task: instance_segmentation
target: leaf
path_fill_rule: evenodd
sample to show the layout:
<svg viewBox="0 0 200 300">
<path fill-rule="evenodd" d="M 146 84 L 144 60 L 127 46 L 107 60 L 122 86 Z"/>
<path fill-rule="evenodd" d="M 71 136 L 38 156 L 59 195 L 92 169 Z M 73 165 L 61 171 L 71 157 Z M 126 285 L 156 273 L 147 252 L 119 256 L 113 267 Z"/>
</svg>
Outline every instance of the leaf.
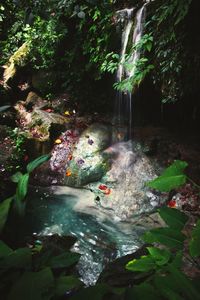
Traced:
<svg viewBox="0 0 200 300">
<path fill-rule="evenodd" d="M 132 288 L 127 289 L 126 298 L 124 299 L 129 300 L 160 300 L 160 296 L 155 289 L 151 284 L 147 283 L 144 282 L 137 286 L 135 286 Z"/>
<path fill-rule="evenodd" d="M 23 175 L 21 172 L 17 172 L 11 176 L 11 181 L 15 183 L 18 183 L 20 179 Z"/>
<path fill-rule="evenodd" d="M 31 267 L 31 261 L 32 259 L 31 250 L 27 248 L 20 248 L 16 250 L 11 252 L 10 250 L 9 253 L 9 254 L 5 256 L 4 257 L 0 262 L 0 267 L 1 271 L 6 271 L 7 269 L 14 268 L 22 268 L 27 269 Z"/>
<path fill-rule="evenodd" d="M 9 247 L 2 241 L 0 239 L 0 259 L 1 259 L 7 256 L 13 252 L 13 250 Z"/>
<path fill-rule="evenodd" d="M 182 161 L 176 160 L 173 164 L 164 171 L 162 175 L 155 179 L 147 183 L 147 186 L 158 190 L 162 192 L 169 192 L 169 191 L 182 185 L 185 184 L 187 177 L 183 173 L 184 169 L 189 165 L 186 162 Z"/>
<path fill-rule="evenodd" d="M 82 289 L 69 299 L 74 300 L 100 300 L 107 299 L 103 297 L 110 291 L 110 287 L 108 285 L 104 284 L 97 284 L 97 285 L 90 287 Z"/>
<path fill-rule="evenodd" d="M 157 268 L 156 264 L 154 260 L 151 256 L 144 256 L 139 259 L 135 259 L 131 261 L 126 264 L 126 269 L 130 271 L 147 272 L 148 272 Z"/>
<path fill-rule="evenodd" d="M 64 268 L 69 267 L 73 265 L 78 262 L 80 258 L 80 254 L 76 253 L 73 253 L 68 251 L 66 252 L 61 254 L 50 259 L 49 263 L 48 261 L 48 266 L 52 268 Z"/>
<path fill-rule="evenodd" d="M 11 198 L 9 198 L 0 203 L 0 233 L 1 233 L 4 227 L 7 220 L 8 215 L 10 208 L 13 198 L 12 196 Z"/>
<path fill-rule="evenodd" d="M 170 260 L 171 254 L 168 250 L 164 249 L 160 249 L 155 247 L 147 247 L 148 250 L 151 256 L 155 261 L 158 266 L 161 266 L 166 264 Z"/>
<path fill-rule="evenodd" d="M 156 189 L 162 192 L 168 192 L 172 190 L 173 189 L 185 184 L 186 182 L 186 175 L 180 175 L 176 176 L 172 176 L 168 177 L 161 176 L 152 181 L 147 183 L 148 186 L 154 189 Z"/>
<path fill-rule="evenodd" d="M 27 173 L 22 176 L 21 177 L 18 183 L 17 189 L 16 192 L 16 202 L 15 200 L 16 205 L 16 209 L 17 209 L 19 214 L 23 214 L 24 212 L 24 203 L 22 202 L 27 194 L 28 187 L 29 175 L 28 173 Z"/>
<path fill-rule="evenodd" d="M 159 293 L 161 298 L 164 297 L 164 299 L 175 300 L 181 300 L 183 299 L 181 295 L 180 294 L 180 290 L 176 286 L 176 282 L 170 274 L 166 276 L 159 276 L 159 274 L 157 274 L 154 276 L 154 280 L 155 288 Z"/>
<path fill-rule="evenodd" d="M 52 289 L 54 285 L 54 278 L 52 272 L 50 268 L 46 268 L 38 272 L 25 272 L 20 278 L 14 285 L 11 289 L 11 291 L 9 295 L 8 296 L 8 300 L 48 300 L 52 298 Z"/>
<path fill-rule="evenodd" d="M 180 232 L 178 232 L 170 228 L 157 228 L 150 231 L 146 232 L 143 236 L 144 241 L 148 243 L 153 243 L 155 242 L 160 243 L 169 247 L 170 248 L 175 248 L 179 250 L 181 250 L 183 247 L 183 243 L 185 239 L 185 236 Z"/>
<path fill-rule="evenodd" d="M 66 294 L 66 292 L 71 290 L 76 289 L 83 285 L 83 284 L 79 279 L 74 276 L 60 276 L 60 277 L 56 279 L 56 290 L 55 292 L 57 297 L 60 297 Z"/>
<path fill-rule="evenodd" d="M 147 48 L 148 52 L 150 52 L 152 48 L 152 43 L 150 42 L 149 41 L 146 45 L 146 50 Z"/>
<path fill-rule="evenodd" d="M 190 254 L 192 257 L 196 257 L 200 256 L 200 221 L 199 219 L 196 226 L 197 227 L 193 229 L 192 234 L 192 238 L 189 244 L 189 248 Z"/>
<path fill-rule="evenodd" d="M 171 176 L 182 175 L 183 173 L 183 172 L 188 165 L 188 163 L 184 161 L 176 160 L 175 160 L 173 164 L 167 168 L 165 170 L 162 175 L 163 176 L 167 176 L 165 177 Z"/>
<path fill-rule="evenodd" d="M 169 264 L 167 268 L 166 267 L 167 272 L 170 272 L 171 280 L 171 286 L 172 284 L 175 288 L 175 292 L 179 290 L 182 295 L 184 295 L 184 298 L 192 300 L 197 299 L 195 300 L 199 299 L 199 293 L 194 284 L 193 281 L 187 278 L 186 275 L 176 268 L 175 268 L 173 264 Z M 166 281 L 169 282 L 169 280 Z"/>
<path fill-rule="evenodd" d="M 161 217 L 165 222 L 167 225 L 176 230 L 180 230 L 181 231 L 185 225 L 188 219 L 188 217 L 182 212 L 176 209 L 167 207 L 163 207 L 159 209 L 158 210 Z"/>
<path fill-rule="evenodd" d="M 36 168 L 46 161 L 50 159 L 51 155 L 50 154 L 47 154 L 43 155 L 34 160 L 27 165 L 27 172 L 29 173 L 31 172 Z"/>
</svg>

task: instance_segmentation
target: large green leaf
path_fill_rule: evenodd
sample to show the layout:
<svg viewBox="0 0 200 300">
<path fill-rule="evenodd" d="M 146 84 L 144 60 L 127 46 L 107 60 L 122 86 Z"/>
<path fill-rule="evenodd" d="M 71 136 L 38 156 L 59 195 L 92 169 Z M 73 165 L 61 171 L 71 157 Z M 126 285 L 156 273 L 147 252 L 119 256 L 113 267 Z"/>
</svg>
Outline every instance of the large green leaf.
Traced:
<svg viewBox="0 0 200 300">
<path fill-rule="evenodd" d="M 160 296 L 157 291 L 151 284 L 145 282 L 141 284 L 132 288 L 127 289 L 126 294 L 125 300 L 159 300 L 161 299 Z"/>
<path fill-rule="evenodd" d="M 175 268 L 173 264 L 168 264 L 168 265 L 165 269 L 165 271 L 164 276 L 159 276 L 159 274 L 155 275 L 155 283 L 157 283 L 157 288 L 161 290 L 165 288 L 166 288 L 170 289 L 176 293 L 177 293 L 183 298 L 181 299 L 195 300 L 199 299 L 199 293 L 195 286 L 195 285 L 192 280 L 188 279 L 185 274 L 176 268 Z"/>
<path fill-rule="evenodd" d="M 0 259 L 1 259 L 9 255 L 14 251 L 9 247 L 2 241 L 0 239 Z"/>
<path fill-rule="evenodd" d="M 16 199 L 18 203 L 22 201 L 25 197 L 27 193 L 28 188 L 29 174 L 27 173 L 23 175 L 19 180 L 16 192 Z"/>
<path fill-rule="evenodd" d="M 27 165 L 27 172 L 29 173 L 31 172 L 36 168 L 46 161 L 50 159 L 50 154 L 46 154 L 44 155 L 43 155 L 34 160 Z"/>
<path fill-rule="evenodd" d="M 167 225 L 176 230 L 182 230 L 188 219 L 188 217 L 182 212 L 178 210 L 173 208 L 163 207 L 158 210 L 160 215 L 164 221 L 165 221 Z"/>
<path fill-rule="evenodd" d="M 170 260 L 171 254 L 168 250 L 164 249 L 160 249 L 155 247 L 147 247 L 147 249 L 149 252 L 151 256 L 155 261 L 158 266 L 161 266 L 166 264 Z"/>
<path fill-rule="evenodd" d="M 143 236 L 144 241 L 148 243 L 152 243 L 157 242 L 155 243 L 160 243 L 169 247 L 170 248 L 175 248 L 179 250 L 181 250 L 183 247 L 183 243 L 185 239 L 185 237 L 181 232 L 177 232 L 177 231 L 170 228 L 157 228 L 150 231 L 146 232 Z"/>
<path fill-rule="evenodd" d="M 157 268 L 157 266 L 154 259 L 149 255 L 150 256 L 144 256 L 139 259 L 135 259 L 127 263 L 126 268 L 127 270 L 132 271 L 144 272 L 148 272 Z"/>
<path fill-rule="evenodd" d="M 187 179 L 186 175 L 175 175 L 177 176 L 164 177 L 166 176 L 161 176 L 152 181 L 147 183 L 148 186 L 154 189 L 158 190 L 162 192 L 168 192 L 180 186 L 185 184 Z"/>
<path fill-rule="evenodd" d="M 59 276 L 61 277 L 57 278 L 55 283 L 56 285 L 55 295 L 59 297 L 62 296 L 66 294 L 66 292 L 71 290 L 76 289 L 82 286 L 83 284 L 79 279 L 74 276 Z"/>
<path fill-rule="evenodd" d="M 0 268 L 2 272 L 7 270 L 11 268 L 22 269 L 22 268 L 26 269 L 30 269 L 31 267 L 32 257 L 31 250 L 27 248 L 20 248 L 16 250 L 11 252 L 7 255 L 1 260 L 0 261 Z"/>
<path fill-rule="evenodd" d="M 104 284 L 97 284 L 97 285 L 90 287 L 82 289 L 69 299 L 74 300 L 102 300 L 107 298 L 104 298 L 106 294 L 110 292 L 111 288 L 108 285 Z"/>
<path fill-rule="evenodd" d="M 57 256 L 53 257 L 48 261 L 47 265 L 52 268 L 64 268 L 69 267 L 73 265 L 79 261 L 81 255 L 77 253 L 74 253 L 67 251 Z"/>
<path fill-rule="evenodd" d="M 8 296 L 8 300 L 48 300 L 52 298 L 53 292 L 54 282 L 54 278 L 52 272 L 50 268 L 46 268 L 38 272 L 25 272 L 12 288 Z"/>
<path fill-rule="evenodd" d="M 183 172 L 184 170 L 188 165 L 186 162 L 182 161 L 176 160 L 173 164 L 164 171 L 162 175 L 155 179 L 147 183 L 148 186 L 154 189 L 156 189 L 162 192 L 169 192 L 169 191 L 182 185 L 185 184 L 187 177 Z"/>
<path fill-rule="evenodd" d="M 164 170 L 164 171 L 161 176 L 169 177 L 170 176 L 182 175 L 183 173 L 183 172 L 188 165 L 188 163 L 184 161 L 176 160 L 175 160 L 173 164 Z"/>
<path fill-rule="evenodd" d="M 190 255 L 193 257 L 197 257 L 200 256 L 200 220 L 198 220 L 198 221 L 195 228 L 194 228 L 192 232 L 192 236 L 189 246 Z"/>
<path fill-rule="evenodd" d="M 0 203 L 0 233 L 1 233 L 7 220 L 8 215 L 13 198 L 11 198 L 13 197 L 9 198 Z"/>
</svg>

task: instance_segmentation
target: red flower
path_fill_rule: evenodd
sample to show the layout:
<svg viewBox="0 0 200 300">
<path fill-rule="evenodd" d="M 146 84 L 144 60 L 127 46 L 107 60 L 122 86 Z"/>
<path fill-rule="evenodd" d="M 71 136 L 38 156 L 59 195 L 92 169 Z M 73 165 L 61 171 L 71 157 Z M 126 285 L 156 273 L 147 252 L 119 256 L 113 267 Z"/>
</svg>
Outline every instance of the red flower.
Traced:
<svg viewBox="0 0 200 300">
<path fill-rule="evenodd" d="M 167 205 L 169 206 L 167 207 L 174 208 L 176 207 L 176 201 L 174 200 L 170 200 Z"/>
<path fill-rule="evenodd" d="M 105 191 L 107 188 L 107 186 L 102 184 L 101 185 L 100 184 L 98 188 L 103 191 Z"/>
</svg>

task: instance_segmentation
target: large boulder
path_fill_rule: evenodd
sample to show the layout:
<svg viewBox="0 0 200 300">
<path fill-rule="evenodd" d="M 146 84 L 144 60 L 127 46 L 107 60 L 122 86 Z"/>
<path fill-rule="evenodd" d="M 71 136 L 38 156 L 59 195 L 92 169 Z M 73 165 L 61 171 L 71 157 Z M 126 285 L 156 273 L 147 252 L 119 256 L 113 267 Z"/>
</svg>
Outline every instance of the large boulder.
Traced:
<svg viewBox="0 0 200 300">
<path fill-rule="evenodd" d="M 112 133 L 111 128 L 105 125 L 101 124 L 93 124 L 81 134 L 77 144 L 75 144 L 71 159 L 68 167 L 66 171 L 66 178 L 65 183 L 69 186 L 80 187 L 85 185 L 91 182 L 97 181 L 101 179 L 103 175 L 105 175 L 109 168 L 108 158 L 103 154 L 103 150 L 109 146 L 111 142 Z"/>
<path fill-rule="evenodd" d="M 36 139 L 40 141 L 48 141 L 50 134 L 50 129 L 53 124 L 64 125 L 69 122 L 69 119 L 66 117 L 54 112 L 54 110 L 48 107 L 48 101 L 41 99 L 36 93 L 30 92 L 27 97 L 26 101 L 20 101 L 14 106 L 17 111 L 17 116 L 19 125 L 21 129 L 24 133 L 26 137 Z"/>
</svg>

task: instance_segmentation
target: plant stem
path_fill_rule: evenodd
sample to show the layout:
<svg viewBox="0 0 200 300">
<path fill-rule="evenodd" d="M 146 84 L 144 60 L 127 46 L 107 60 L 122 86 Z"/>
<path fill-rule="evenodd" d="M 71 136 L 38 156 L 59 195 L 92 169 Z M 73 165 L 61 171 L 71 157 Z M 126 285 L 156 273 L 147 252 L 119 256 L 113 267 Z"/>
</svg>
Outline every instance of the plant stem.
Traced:
<svg viewBox="0 0 200 300">
<path fill-rule="evenodd" d="M 200 186 L 197 184 L 191 179 L 187 176 L 187 178 L 193 185 L 199 189 L 200 189 Z"/>
</svg>

